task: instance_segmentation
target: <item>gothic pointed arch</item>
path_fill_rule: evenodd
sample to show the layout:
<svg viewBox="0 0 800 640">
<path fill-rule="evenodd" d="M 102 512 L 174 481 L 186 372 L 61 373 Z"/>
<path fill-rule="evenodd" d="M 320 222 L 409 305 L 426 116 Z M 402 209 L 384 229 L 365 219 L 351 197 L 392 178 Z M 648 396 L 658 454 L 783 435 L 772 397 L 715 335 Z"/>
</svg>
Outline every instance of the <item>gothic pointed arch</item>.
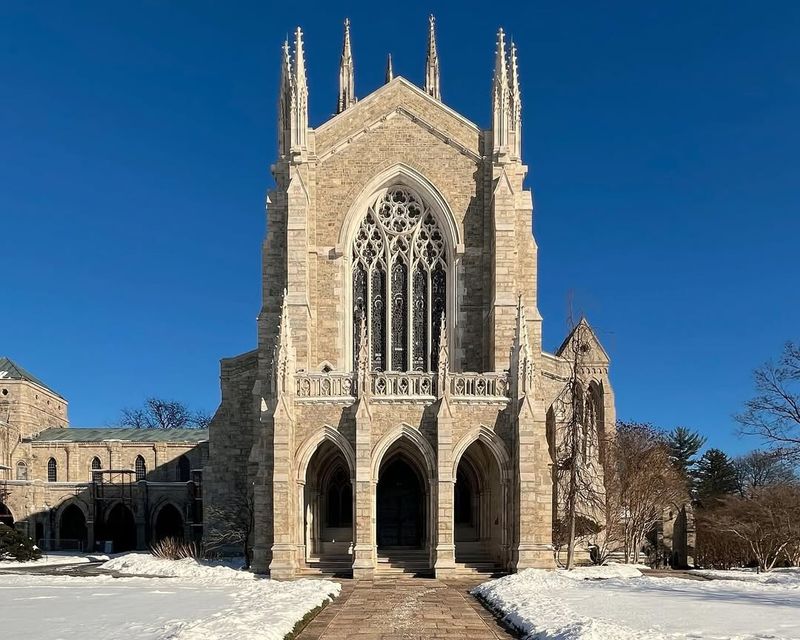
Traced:
<svg viewBox="0 0 800 640">
<path fill-rule="evenodd" d="M 459 227 L 448 204 L 437 188 L 419 172 L 405 164 L 396 164 L 380 173 L 355 197 L 340 231 L 337 250 L 344 255 L 346 290 L 345 308 L 347 333 L 343 337 L 346 362 L 355 370 L 361 338 L 362 319 L 367 331 L 369 366 L 373 371 L 436 371 L 442 318 L 450 336 L 455 323 L 457 258 L 463 250 Z"/>
<path fill-rule="evenodd" d="M 492 454 L 498 466 L 500 473 L 501 481 L 506 482 L 508 478 L 510 459 L 507 449 L 498 435 L 493 431 L 484 425 L 480 425 L 466 433 L 458 442 L 454 448 L 453 457 L 452 477 L 455 481 L 457 474 L 458 466 L 464 454 L 467 450 L 474 442 L 479 441 L 484 443 Z"/>
<path fill-rule="evenodd" d="M 406 445 L 410 453 L 417 454 L 413 456 L 422 464 L 428 483 L 436 476 L 436 457 L 432 446 L 419 430 L 405 424 L 401 424 L 391 430 L 381 438 L 372 450 L 372 478 L 377 480 L 382 463 L 386 454 L 392 446 L 401 441 Z"/>
<path fill-rule="evenodd" d="M 306 439 L 297 450 L 295 457 L 297 464 L 297 481 L 305 482 L 309 464 L 314 454 L 323 442 L 329 441 L 340 450 L 347 464 L 350 478 L 355 478 L 355 453 L 350 443 L 339 431 L 328 425 L 324 426 L 310 435 Z"/>
</svg>

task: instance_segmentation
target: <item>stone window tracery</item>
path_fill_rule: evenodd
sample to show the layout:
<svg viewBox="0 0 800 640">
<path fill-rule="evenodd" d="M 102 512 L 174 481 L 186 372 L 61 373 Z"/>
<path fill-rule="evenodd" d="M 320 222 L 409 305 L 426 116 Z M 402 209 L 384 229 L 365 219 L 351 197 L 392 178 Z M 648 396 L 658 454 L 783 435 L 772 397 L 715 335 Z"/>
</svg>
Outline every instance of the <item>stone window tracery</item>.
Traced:
<svg viewBox="0 0 800 640">
<path fill-rule="evenodd" d="M 57 463 L 55 459 L 51 457 L 48 461 L 47 470 L 47 474 L 48 482 L 57 482 Z"/>
<path fill-rule="evenodd" d="M 447 245 L 437 219 L 417 194 L 403 186 L 392 186 L 381 194 L 367 211 L 356 233 L 352 248 L 353 368 L 356 369 L 361 337 L 362 317 L 366 326 L 370 369 L 377 371 L 435 371 L 438 365 L 438 347 L 442 318 L 446 312 L 447 280 Z"/>
<path fill-rule="evenodd" d="M 140 455 L 138 455 L 135 460 L 135 465 L 134 465 L 136 481 L 140 481 L 146 479 L 146 464 L 144 458 Z"/>
</svg>

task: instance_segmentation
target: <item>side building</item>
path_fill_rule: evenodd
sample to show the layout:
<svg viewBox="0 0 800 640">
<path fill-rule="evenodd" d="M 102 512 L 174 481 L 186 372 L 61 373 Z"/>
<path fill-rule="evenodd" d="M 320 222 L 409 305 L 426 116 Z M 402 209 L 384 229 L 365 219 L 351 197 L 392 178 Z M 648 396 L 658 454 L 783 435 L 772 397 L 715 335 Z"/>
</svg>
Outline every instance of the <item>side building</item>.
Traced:
<svg viewBox="0 0 800 640">
<path fill-rule="evenodd" d="M 68 403 L 66 399 L 8 358 L 0 358 L 0 520 L 25 532 L 45 550 L 105 550 L 109 541 L 114 551 L 142 549 L 165 536 L 198 541 L 202 536 L 202 470 L 207 458 L 207 429 L 189 429 L 71 428 L 67 415 Z"/>
</svg>

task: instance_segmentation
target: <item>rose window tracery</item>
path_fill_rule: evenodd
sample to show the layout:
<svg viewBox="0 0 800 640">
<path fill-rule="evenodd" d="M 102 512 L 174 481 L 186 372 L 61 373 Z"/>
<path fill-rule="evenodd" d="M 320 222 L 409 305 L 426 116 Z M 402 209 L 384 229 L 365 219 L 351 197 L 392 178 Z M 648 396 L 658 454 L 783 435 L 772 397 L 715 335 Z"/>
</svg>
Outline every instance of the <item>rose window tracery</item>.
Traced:
<svg viewBox="0 0 800 640">
<path fill-rule="evenodd" d="M 438 364 L 438 349 L 442 318 L 446 311 L 447 277 L 447 255 L 445 239 L 436 219 L 424 202 L 413 191 L 401 186 L 394 186 L 382 193 L 367 211 L 355 235 L 352 250 L 353 324 L 353 353 L 355 370 L 360 347 L 362 318 L 366 326 L 370 369 L 377 371 L 435 371 Z"/>
</svg>

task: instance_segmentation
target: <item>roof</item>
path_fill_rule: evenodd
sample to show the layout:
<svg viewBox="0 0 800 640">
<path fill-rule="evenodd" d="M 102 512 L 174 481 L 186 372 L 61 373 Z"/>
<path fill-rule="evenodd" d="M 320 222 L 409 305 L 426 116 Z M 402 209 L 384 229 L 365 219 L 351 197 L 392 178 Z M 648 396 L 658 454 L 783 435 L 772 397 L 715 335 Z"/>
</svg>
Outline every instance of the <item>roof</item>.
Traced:
<svg viewBox="0 0 800 640">
<path fill-rule="evenodd" d="M 0 357 L 0 379 L 22 380 L 33 383 L 47 390 L 65 401 L 64 397 L 40 380 L 34 376 L 7 357 Z"/>
<path fill-rule="evenodd" d="M 49 428 L 32 437 L 31 442 L 100 442 L 116 440 L 148 443 L 152 442 L 197 443 L 208 440 L 208 429 L 148 429 L 126 428 Z"/>
</svg>

